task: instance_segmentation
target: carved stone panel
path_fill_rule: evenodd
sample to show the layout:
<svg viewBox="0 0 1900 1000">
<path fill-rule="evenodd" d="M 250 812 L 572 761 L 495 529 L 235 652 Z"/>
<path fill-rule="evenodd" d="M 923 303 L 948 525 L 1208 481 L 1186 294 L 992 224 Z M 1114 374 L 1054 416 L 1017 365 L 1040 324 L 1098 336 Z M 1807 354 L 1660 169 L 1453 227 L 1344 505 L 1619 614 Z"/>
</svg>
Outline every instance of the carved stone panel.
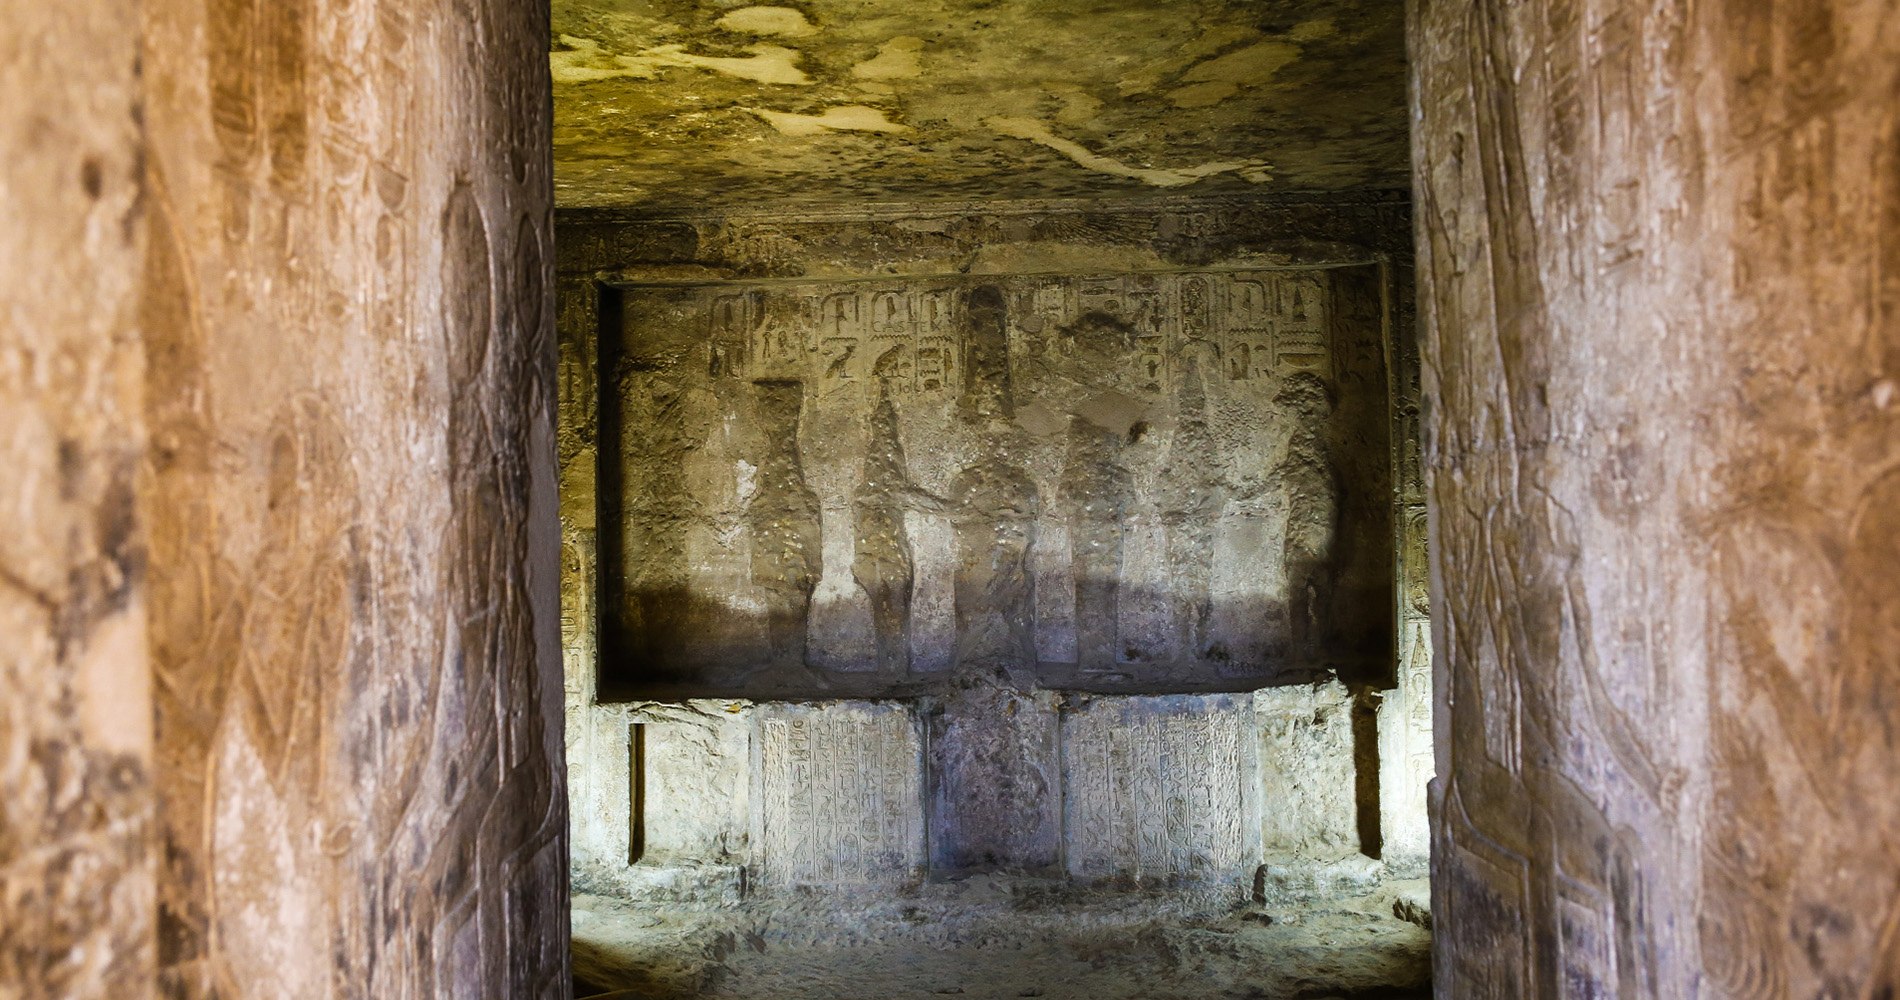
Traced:
<svg viewBox="0 0 1900 1000">
<path fill-rule="evenodd" d="M 1247 885 L 1260 859 L 1261 830 L 1257 783 L 1255 714 L 1251 695 L 1176 695 L 1149 697 L 1100 697 L 1069 705 L 1062 714 L 1061 731 L 1066 866 L 1070 875 L 1083 879 L 1139 885 L 1216 884 Z"/>
<path fill-rule="evenodd" d="M 760 881 L 766 889 L 863 885 L 899 881 L 921 875 L 925 866 L 922 790 L 922 736 L 910 708 L 894 703 L 845 702 L 822 704 L 767 703 L 755 709 L 753 834 Z"/>
<path fill-rule="evenodd" d="M 970 676 L 1103 692 L 1244 690 L 1335 670 L 1390 675 L 1391 524 L 1381 278 L 1373 268 L 902 278 L 619 287 L 601 315 L 601 691 L 604 696 L 884 697 L 943 690 Z"/>
<path fill-rule="evenodd" d="M 930 817 L 931 862 L 934 870 L 972 870 L 1051 874 L 1060 868 L 1061 840 L 1058 695 L 1050 691 L 1020 692 L 992 685 L 978 685 L 942 698 L 929 712 L 928 790 Z"/>
<path fill-rule="evenodd" d="M 1354 763 L 1352 697 L 1343 684 L 1333 683 L 1265 689 L 1253 695 L 1257 712 L 1262 802 L 1263 847 L 1267 857 L 1300 857 L 1317 860 L 1335 860 L 1358 850 Z"/>
</svg>

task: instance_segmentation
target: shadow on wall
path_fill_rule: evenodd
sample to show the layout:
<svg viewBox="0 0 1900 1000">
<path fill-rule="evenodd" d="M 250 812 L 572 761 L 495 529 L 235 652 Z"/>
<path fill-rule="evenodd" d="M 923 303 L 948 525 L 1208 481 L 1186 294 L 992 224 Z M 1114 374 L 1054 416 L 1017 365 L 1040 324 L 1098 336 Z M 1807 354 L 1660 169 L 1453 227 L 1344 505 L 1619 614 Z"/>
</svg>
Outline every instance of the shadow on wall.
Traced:
<svg viewBox="0 0 1900 1000">
<path fill-rule="evenodd" d="M 1018 685 L 1105 691 L 1237 691 L 1335 673 L 1351 683 L 1392 683 L 1389 406 L 1374 272 L 1322 271 L 903 279 L 768 286 L 645 286 L 603 290 L 599 342 L 600 691 L 608 697 L 905 695 L 964 676 L 991 676 Z"/>
<path fill-rule="evenodd" d="M 700 698 L 839 698 L 906 697 L 956 689 L 987 681 L 1026 691 L 1038 688 L 1107 693 L 1238 692 L 1273 686 L 1308 684 L 1335 676 L 1354 684 L 1372 684 L 1391 673 L 1389 653 L 1350 658 L 1323 655 L 1324 622 L 1298 615 L 1305 603 L 1269 594 L 1198 606 L 1189 617 L 1165 612 L 1179 596 L 1173 592 L 1125 591 L 1112 579 L 1082 579 L 1075 590 L 1119 591 L 1123 602 L 1146 611 L 1131 627 L 1066 640 L 1069 644 L 1097 646 L 1105 654 L 1096 662 L 1038 659 L 1036 628 L 1006 607 L 958 605 L 948 635 L 912 637 L 896 669 L 871 654 L 852 661 L 813 662 L 805 632 L 813 613 L 808 603 L 787 608 L 747 609 L 685 587 L 638 591 L 622 597 L 629 612 L 620 629 L 603 629 L 599 701 Z M 868 653 L 878 640 L 869 626 L 851 639 Z M 1016 585 L 1029 589 L 1025 573 Z M 939 639 L 945 646 L 920 648 Z"/>
</svg>

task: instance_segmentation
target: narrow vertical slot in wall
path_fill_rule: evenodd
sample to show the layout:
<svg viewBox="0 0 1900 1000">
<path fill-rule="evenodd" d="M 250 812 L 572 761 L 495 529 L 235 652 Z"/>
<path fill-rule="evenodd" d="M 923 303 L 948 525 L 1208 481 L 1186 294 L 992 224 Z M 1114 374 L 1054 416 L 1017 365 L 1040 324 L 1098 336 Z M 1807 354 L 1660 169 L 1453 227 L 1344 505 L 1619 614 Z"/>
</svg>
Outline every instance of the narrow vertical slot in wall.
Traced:
<svg viewBox="0 0 1900 1000">
<path fill-rule="evenodd" d="M 638 864 L 646 853 L 646 769 L 645 764 L 646 724 L 634 723 L 629 725 L 629 864 Z"/>
</svg>

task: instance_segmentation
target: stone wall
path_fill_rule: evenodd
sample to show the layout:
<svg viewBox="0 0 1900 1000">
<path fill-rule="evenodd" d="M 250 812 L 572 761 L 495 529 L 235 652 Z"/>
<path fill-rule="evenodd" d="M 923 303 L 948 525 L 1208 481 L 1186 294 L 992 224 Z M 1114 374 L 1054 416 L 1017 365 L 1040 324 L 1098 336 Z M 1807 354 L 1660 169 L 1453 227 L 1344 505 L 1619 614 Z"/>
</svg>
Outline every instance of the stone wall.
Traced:
<svg viewBox="0 0 1900 1000">
<path fill-rule="evenodd" d="M 137 469 L 143 445 L 137 312 L 142 229 L 139 220 L 138 38 L 125 27 L 137 17 L 132 0 L 52 5 L 23 0 L 0 5 L 0 276 L 0 493 L 0 995 L 28 1000 L 133 996 L 149 988 L 153 967 L 154 882 L 152 729 L 144 625 L 148 597 L 146 555 L 135 512 Z"/>
<path fill-rule="evenodd" d="M 878 878 L 987 869 L 1122 884 L 1241 884 L 1267 855 L 1329 860 L 1367 850 L 1408 875 L 1423 871 L 1430 710 L 1427 649 L 1411 641 L 1400 664 L 1393 621 L 1424 622 L 1421 531 L 1416 451 L 1390 442 L 1415 427 L 1410 320 L 1407 209 L 1400 199 L 1185 199 L 1113 208 L 1076 203 L 915 206 L 878 211 L 681 216 L 570 212 L 560 220 L 564 593 L 576 878 L 591 890 L 675 898 L 732 897 L 751 875 L 772 886 L 772 816 L 789 780 L 858 783 L 858 778 L 735 764 L 741 748 L 772 746 L 769 697 L 874 698 L 919 726 L 921 754 L 892 758 L 870 742 L 836 759 L 880 761 L 925 813 L 903 819 L 929 835 Z M 1126 811 L 1119 797 L 1218 801 L 1233 830 Z M 660 789 L 696 798 L 679 763 L 745 779 L 743 794 L 677 808 Z M 1080 763 L 1092 722 L 1112 714 L 1147 741 L 1104 747 L 1099 774 Z M 1210 734 L 1172 729 L 1200 706 L 1232 731 L 1230 764 Z M 1235 691 L 1219 711 L 1164 692 Z M 818 814 L 867 808 L 830 794 Z M 1305 558 L 1305 587 L 1287 586 L 1286 567 Z M 690 857 L 660 848 L 683 837 L 702 846 Z M 1109 710 L 1084 692 L 1132 694 Z M 1261 625 L 1257 643 L 1224 634 Z"/>
<path fill-rule="evenodd" d="M 160 968 L 165 995 L 554 997 L 564 995 L 566 838 L 556 686 L 552 314 L 545 8 L 501 2 L 327 5 L 215 0 L 205 5 L 151 5 L 146 12 L 149 258 L 146 388 L 153 442 L 143 502 L 154 552 L 151 609 L 164 865 L 160 881 Z"/>
<path fill-rule="evenodd" d="M 566 821 L 556 675 L 557 545 L 546 9 L 503 3 L 82 3 L 6 6 L 0 53 L 4 293 L 0 291 L 0 438 L 7 530 L 0 533 L 0 685 L 0 993 L 12 997 L 559 997 L 567 995 Z"/>
<path fill-rule="evenodd" d="M 1890 5 L 1847 1 L 1672 3 L 1412 3 L 1417 175 L 1440 707 L 1434 860 L 1440 994 L 1462 998 L 1890 997 L 1900 990 L 1900 795 L 1900 629 L 1894 581 L 1900 558 L 1900 105 L 1900 39 Z"/>
<path fill-rule="evenodd" d="M 641 696 L 886 696 L 985 677 L 1028 686 L 1105 691 L 1238 690 L 1338 673 L 1358 679 L 1391 672 L 1393 551 L 1384 275 L 1376 264 L 1307 269 L 1241 267 L 1161 272 L 921 275 L 756 283 L 607 286 L 619 322 L 602 334 L 600 493 L 602 690 Z"/>
</svg>

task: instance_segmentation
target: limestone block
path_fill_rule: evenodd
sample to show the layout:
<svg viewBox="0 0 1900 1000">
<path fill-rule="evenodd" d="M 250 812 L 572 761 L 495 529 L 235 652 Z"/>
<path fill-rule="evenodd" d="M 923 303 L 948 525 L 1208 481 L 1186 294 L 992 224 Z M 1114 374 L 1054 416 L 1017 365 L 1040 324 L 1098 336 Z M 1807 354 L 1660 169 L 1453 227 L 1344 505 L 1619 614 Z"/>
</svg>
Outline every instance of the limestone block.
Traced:
<svg viewBox="0 0 1900 1000">
<path fill-rule="evenodd" d="M 1059 713 L 1056 693 L 1041 690 L 1025 693 L 984 684 L 941 698 L 928 714 L 931 864 L 934 871 L 996 870 L 1020 873 L 1052 873 L 1060 868 L 1061 785 L 1058 760 Z"/>
<path fill-rule="evenodd" d="M 1258 721 L 1263 853 L 1269 858 L 1316 863 L 1334 860 L 1359 850 L 1351 694 L 1339 681 L 1318 684 L 1262 689 L 1252 695 Z"/>
<path fill-rule="evenodd" d="M 1422 876 L 1429 862 L 1430 831 L 1427 810 L 1428 789 L 1435 770 L 1432 734 L 1432 657 L 1429 622 L 1419 615 L 1400 615 L 1398 687 L 1386 693 L 1378 708 L 1382 858 L 1390 870 Z"/>
<path fill-rule="evenodd" d="M 635 822 L 638 835 L 633 853 L 646 865 L 742 863 L 747 854 L 750 763 L 751 708 L 745 702 L 695 701 L 675 705 L 648 704 L 633 706 L 627 716 L 635 744 L 631 758 L 642 772 L 636 789 Z"/>
<path fill-rule="evenodd" d="M 813 704 L 765 703 L 756 706 L 752 761 L 752 838 L 760 885 L 769 891 L 801 887 L 848 887 L 895 883 L 921 876 L 925 867 L 922 728 L 909 705 L 892 702 L 834 702 Z"/>
<path fill-rule="evenodd" d="M 1061 721 L 1066 866 L 1070 875 L 1083 880 L 1133 885 L 1230 884 L 1241 890 L 1247 885 L 1261 856 L 1255 712 L 1250 695 L 1102 696 L 1082 699 L 1064 708 Z"/>
<path fill-rule="evenodd" d="M 1261 865 L 1254 880 L 1254 898 L 1258 903 L 1306 903 L 1370 892 L 1380 884 L 1384 869 L 1380 861 L 1355 852 L 1327 859 L 1279 857 Z"/>
<path fill-rule="evenodd" d="M 690 901 L 737 900 L 750 841 L 752 705 L 743 701 L 697 700 L 685 702 L 596 705 L 569 714 L 574 879 L 586 890 Z"/>
</svg>

